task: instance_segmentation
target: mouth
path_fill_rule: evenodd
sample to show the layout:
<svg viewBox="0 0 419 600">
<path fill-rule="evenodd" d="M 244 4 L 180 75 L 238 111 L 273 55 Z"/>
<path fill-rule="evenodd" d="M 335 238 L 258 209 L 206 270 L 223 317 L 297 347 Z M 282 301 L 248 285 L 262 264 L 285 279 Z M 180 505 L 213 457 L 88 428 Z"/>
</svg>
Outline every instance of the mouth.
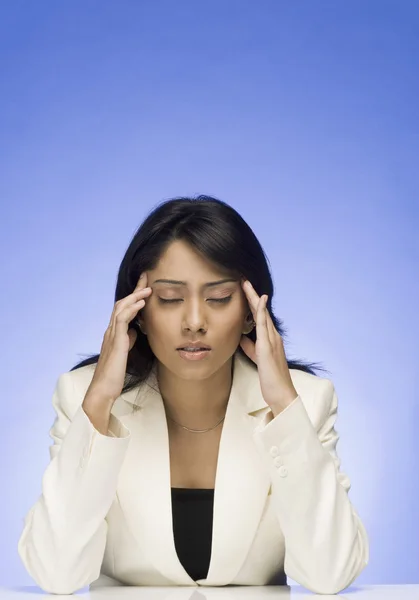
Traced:
<svg viewBox="0 0 419 600">
<path fill-rule="evenodd" d="M 199 360 L 208 357 L 210 353 L 211 349 L 207 348 L 201 349 L 200 348 L 194 349 L 187 349 L 179 348 L 177 351 L 182 359 L 189 360 Z"/>
<path fill-rule="evenodd" d="M 176 349 L 178 350 L 192 352 L 207 351 L 211 349 L 208 347 L 193 348 L 187 347 L 184 347 Z"/>
<path fill-rule="evenodd" d="M 196 342 L 190 342 L 186 344 L 186 345 L 182 347 L 178 347 L 177 350 L 189 351 L 200 350 L 198 351 L 206 350 L 210 350 L 211 348 L 209 345 L 198 341 Z"/>
</svg>

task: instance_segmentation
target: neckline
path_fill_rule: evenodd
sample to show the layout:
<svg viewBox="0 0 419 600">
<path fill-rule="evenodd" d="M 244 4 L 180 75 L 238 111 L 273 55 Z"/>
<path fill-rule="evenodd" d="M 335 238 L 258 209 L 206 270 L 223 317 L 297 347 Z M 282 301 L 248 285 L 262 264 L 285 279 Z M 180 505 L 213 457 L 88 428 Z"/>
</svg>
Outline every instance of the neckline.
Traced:
<svg viewBox="0 0 419 600">
<path fill-rule="evenodd" d="M 208 492 L 214 492 L 214 488 L 190 488 L 176 487 L 172 486 L 171 488 L 172 492 L 174 490 L 181 492 L 192 492 L 190 491 L 197 492 L 205 491 Z"/>
</svg>

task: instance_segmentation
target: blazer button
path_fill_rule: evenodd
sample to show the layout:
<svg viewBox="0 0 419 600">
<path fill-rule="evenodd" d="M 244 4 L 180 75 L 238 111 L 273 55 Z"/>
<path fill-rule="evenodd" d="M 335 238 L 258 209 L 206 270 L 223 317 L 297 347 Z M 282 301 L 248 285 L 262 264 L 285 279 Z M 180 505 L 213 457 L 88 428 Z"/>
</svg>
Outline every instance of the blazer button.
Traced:
<svg viewBox="0 0 419 600">
<path fill-rule="evenodd" d="M 278 471 L 280 476 L 282 477 L 286 477 L 288 473 L 288 472 L 287 468 L 285 466 L 281 466 Z"/>
<path fill-rule="evenodd" d="M 85 465 L 85 458 L 83 457 L 81 457 L 79 463 L 80 468 L 83 469 Z"/>
<path fill-rule="evenodd" d="M 281 457 L 278 456 L 278 457 L 274 459 L 274 463 L 276 467 L 281 467 L 283 465 L 283 461 Z"/>
<path fill-rule="evenodd" d="M 276 446 L 272 446 L 270 450 L 270 453 L 272 457 L 277 457 L 279 453 L 278 447 Z"/>
</svg>

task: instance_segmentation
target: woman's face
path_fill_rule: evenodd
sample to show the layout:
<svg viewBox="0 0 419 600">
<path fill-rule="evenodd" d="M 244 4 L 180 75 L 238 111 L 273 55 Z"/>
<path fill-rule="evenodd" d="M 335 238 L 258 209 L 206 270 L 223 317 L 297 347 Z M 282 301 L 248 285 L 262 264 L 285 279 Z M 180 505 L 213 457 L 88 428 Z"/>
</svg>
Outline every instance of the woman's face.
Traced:
<svg viewBox="0 0 419 600">
<path fill-rule="evenodd" d="M 226 274 L 219 271 L 182 240 L 176 240 L 168 248 L 160 260 L 156 269 L 147 271 L 147 285 L 153 289 L 143 309 L 139 312 L 137 318 L 146 334 L 151 348 L 157 359 L 172 372 L 189 379 L 206 377 L 217 371 L 237 350 L 243 330 L 249 324 L 244 321 L 251 310 L 239 279 L 211 286 L 205 284 L 230 278 Z M 211 349 L 202 360 L 193 361 L 182 358 L 177 348 L 187 345 L 188 341 L 199 341 L 209 345 Z M 161 279 L 183 281 L 184 285 L 156 281 Z"/>
</svg>

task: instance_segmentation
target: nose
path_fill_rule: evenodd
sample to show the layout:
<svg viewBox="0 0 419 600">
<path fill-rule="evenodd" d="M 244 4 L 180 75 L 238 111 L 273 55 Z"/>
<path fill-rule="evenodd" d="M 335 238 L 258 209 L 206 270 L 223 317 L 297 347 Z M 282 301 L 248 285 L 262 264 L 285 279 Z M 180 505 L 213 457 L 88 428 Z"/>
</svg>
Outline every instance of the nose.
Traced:
<svg viewBox="0 0 419 600">
<path fill-rule="evenodd" d="M 204 313 L 203 307 L 199 301 L 192 301 L 189 303 L 185 303 L 185 306 L 187 306 L 183 320 L 183 325 L 184 329 L 191 331 L 203 331 L 207 329 L 206 319 Z"/>
</svg>

